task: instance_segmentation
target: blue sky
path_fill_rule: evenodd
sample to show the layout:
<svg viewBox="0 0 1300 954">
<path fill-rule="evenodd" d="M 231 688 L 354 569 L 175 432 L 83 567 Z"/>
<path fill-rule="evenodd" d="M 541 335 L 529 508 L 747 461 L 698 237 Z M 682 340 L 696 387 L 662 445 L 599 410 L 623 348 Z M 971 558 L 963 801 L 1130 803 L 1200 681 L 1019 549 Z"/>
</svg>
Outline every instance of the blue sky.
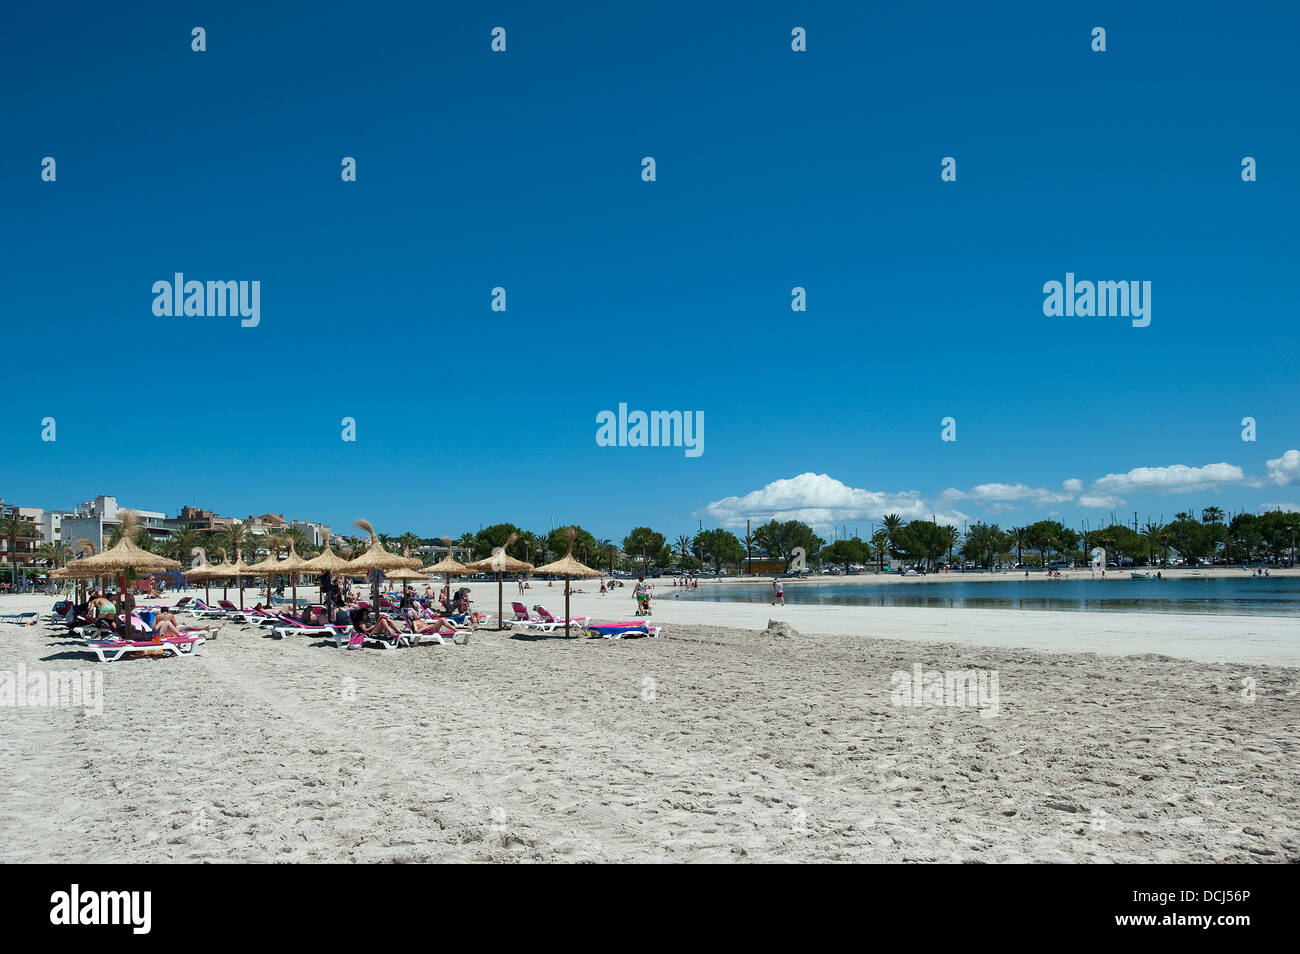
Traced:
<svg viewBox="0 0 1300 954">
<path fill-rule="evenodd" d="M 0 155 L 0 273 L 5 351 L 20 361 L 0 422 L 0 493 L 9 503 L 60 509 L 105 492 L 127 505 L 173 512 L 186 502 L 236 515 L 274 511 L 342 526 L 363 515 L 388 532 L 455 533 L 504 519 L 536 530 L 573 521 L 611 538 L 646 523 L 670 535 L 776 513 L 865 530 L 880 511 L 1015 523 L 1053 514 L 1073 525 L 1219 505 L 1230 511 L 1300 501 L 1296 341 L 1297 157 L 1294 7 L 1115 4 L 776 4 L 344 5 L 138 4 L 53 14 L 46 4 L 7 4 L 0 33 L 6 144 Z M 153 315 L 151 286 L 178 271 L 189 279 L 260 281 L 261 322 Z M 1077 278 L 1152 282 L 1152 323 L 1043 315 L 1043 283 Z M 706 449 L 597 447 L 595 415 L 618 406 L 704 412 Z M 340 181 L 341 157 L 357 158 L 357 182 Z M 957 158 L 957 182 L 939 181 L 943 156 Z M 790 311 L 793 286 L 807 288 L 807 313 Z M 1258 182 L 1241 181 L 1242 157 L 1258 159 Z M 806 27 L 808 52 L 790 50 L 792 27 Z M 641 157 L 656 157 L 657 182 L 641 181 Z M 207 52 L 191 51 L 191 27 L 207 29 Z M 1107 29 L 1107 52 L 1090 50 L 1092 27 Z M 494 26 L 507 29 L 507 52 L 490 51 Z M 489 310 L 494 286 L 506 288 L 507 312 Z M 957 419 L 957 441 L 939 440 L 944 416 Z M 357 441 L 340 440 L 342 417 L 356 418 Z M 40 181 L 44 156 L 56 158 L 57 181 Z M 41 441 L 42 418 L 57 419 L 57 441 Z M 1240 439 L 1245 416 L 1257 419 L 1257 442 Z"/>
</svg>

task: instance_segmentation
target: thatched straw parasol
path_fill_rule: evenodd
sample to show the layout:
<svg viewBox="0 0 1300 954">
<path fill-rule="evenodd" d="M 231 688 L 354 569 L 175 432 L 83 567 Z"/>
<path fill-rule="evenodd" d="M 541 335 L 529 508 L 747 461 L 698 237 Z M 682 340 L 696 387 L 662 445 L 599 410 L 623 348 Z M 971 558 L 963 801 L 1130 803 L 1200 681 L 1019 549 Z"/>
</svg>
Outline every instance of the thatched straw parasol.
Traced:
<svg viewBox="0 0 1300 954">
<path fill-rule="evenodd" d="M 223 547 L 217 547 L 217 552 L 220 556 L 221 562 L 215 565 L 209 565 L 206 569 L 206 575 L 208 580 L 217 579 L 222 580 L 223 590 L 223 599 L 227 598 L 229 580 L 235 577 L 234 565 L 229 562 L 226 552 Z"/>
<path fill-rule="evenodd" d="M 565 636 L 569 635 L 570 600 L 569 585 L 570 578 L 591 578 L 604 576 L 602 572 L 586 566 L 571 557 L 577 530 L 570 526 L 565 532 L 569 539 L 568 550 L 563 558 L 538 568 L 534 571 L 539 574 L 547 573 L 565 576 Z"/>
<path fill-rule="evenodd" d="M 212 578 L 211 571 L 215 568 L 208 564 L 206 551 L 198 546 L 191 549 L 191 556 L 197 558 L 198 563 L 183 573 L 188 583 L 203 582 L 205 590 L 205 602 L 210 603 L 210 582 Z"/>
<path fill-rule="evenodd" d="M 525 573 L 533 571 L 533 565 L 509 556 L 507 549 L 517 538 L 517 534 L 512 532 L 503 547 L 495 549 L 490 557 L 465 565 L 465 572 L 470 573 L 488 572 L 497 574 L 498 588 L 498 631 L 503 630 L 503 574 L 508 573 Z"/>
<path fill-rule="evenodd" d="M 443 543 L 448 553 L 444 559 L 435 564 L 421 568 L 423 572 L 431 575 L 441 573 L 445 578 L 448 595 L 450 598 L 450 579 L 452 575 L 463 575 L 469 572 L 466 566 L 455 560 L 452 556 L 452 544 L 449 537 L 443 536 Z"/>
<path fill-rule="evenodd" d="M 212 578 L 226 580 L 237 579 L 240 593 L 239 609 L 244 609 L 244 589 L 243 578 L 250 573 L 250 568 L 242 561 L 242 551 L 237 549 L 236 554 L 236 559 L 235 563 L 224 562 L 210 569 L 209 572 Z M 223 599 L 227 598 L 225 585 L 223 585 Z M 224 560 L 226 560 L 224 550 L 219 550 Z"/>
<path fill-rule="evenodd" d="M 146 574 L 180 569 L 180 563 L 142 549 L 132 540 L 140 525 L 139 516 L 132 510 L 121 511 L 121 537 L 117 545 L 104 552 L 81 560 L 69 565 L 78 572 L 86 572 L 92 575 L 117 575 L 124 612 L 124 634 L 129 638 L 131 631 L 131 614 L 134 608 L 134 598 L 128 593 L 127 578 L 141 572 Z"/>
<path fill-rule="evenodd" d="M 296 583 L 298 575 L 302 572 L 307 563 L 296 551 L 294 543 L 290 539 L 288 556 L 278 564 L 277 572 L 290 574 L 293 604 L 295 610 L 297 609 L 296 596 Z"/>
<path fill-rule="evenodd" d="M 276 560 L 274 552 L 268 550 L 268 556 L 263 560 L 247 567 L 248 575 L 259 576 L 265 576 L 267 581 L 267 607 L 272 603 L 271 596 L 273 588 L 273 576 L 279 572 L 279 561 Z"/>
<path fill-rule="evenodd" d="M 373 608 L 377 619 L 379 611 L 379 579 L 386 571 L 402 569 L 411 569 L 411 559 L 390 552 L 383 547 L 371 524 L 362 518 L 353 523 L 355 527 L 369 533 L 371 537 L 371 545 L 365 553 L 349 562 L 347 571 L 368 577 L 372 584 Z M 377 572 L 372 576 L 372 570 Z"/>
<path fill-rule="evenodd" d="M 385 578 L 388 580 L 428 580 L 429 577 L 422 573 L 408 567 L 401 568 L 385 572 Z"/>
<path fill-rule="evenodd" d="M 313 574 L 320 576 L 321 601 L 323 605 L 330 606 L 329 599 L 325 593 L 324 578 L 326 574 L 332 575 L 348 569 L 349 561 L 333 552 L 328 540 L 325 549 L 315 557 L 305 561 L 301 569 L 302 573 Z"/>
</svg>

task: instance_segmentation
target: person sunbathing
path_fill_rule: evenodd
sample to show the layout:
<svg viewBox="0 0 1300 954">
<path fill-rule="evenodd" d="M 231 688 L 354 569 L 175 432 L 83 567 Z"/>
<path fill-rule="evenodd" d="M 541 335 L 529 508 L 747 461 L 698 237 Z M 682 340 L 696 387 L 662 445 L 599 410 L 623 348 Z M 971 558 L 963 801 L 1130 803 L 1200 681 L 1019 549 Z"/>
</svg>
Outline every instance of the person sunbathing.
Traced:
<svg viewBox="0 0 1300 954">
<path fill-rule="evenodd" d="M 169 612 L 158 613 L 153 622 L 154 640 L 159 641 L 165 638 L 185 636 L 175 615 Z"/>
<path fill-rule="evenodd" d="M 381 614 L 377 615 L 375 623 L 371 624 L 366 623 L 367 610 L 358 607 L 351 612 L 350 621 L 353 628 L 358 632 L 370 635 L 400 635 L 400 632 L 392 622 Z"/>
<path fill-rule="evenodd" d="M 405 615 L 409 633 L 420 634 L 431 632 L 438 632 L 444 634 L 449 633 L 449 627 L 447 621 L 441 617 L 428 621 L 419 618 L 409 611 Z"/>
</svg>

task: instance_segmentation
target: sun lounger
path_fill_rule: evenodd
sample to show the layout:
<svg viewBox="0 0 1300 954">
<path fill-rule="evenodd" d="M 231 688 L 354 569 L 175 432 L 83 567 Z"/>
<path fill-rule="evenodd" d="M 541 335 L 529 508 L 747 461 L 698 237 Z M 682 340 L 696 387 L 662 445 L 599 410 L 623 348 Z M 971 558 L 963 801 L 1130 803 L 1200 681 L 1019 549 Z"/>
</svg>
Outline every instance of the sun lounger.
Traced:
<svg viewBox="0 0 1300 954">
<path fill-rule="evenodd" d="M 449 639 L 452 645 L 467 645 L 474 630 L 474 626 L 466 624 L 465 616 L 439 618 L 429 621 L 441 624 L 421 632 L 416 632 L 412 613 L 408 610 L 404 615 L 407 625 L 406 631 L 402 635 L 407 637 L 407 645 L 415 646 L 425 642 L 435 642 L 440 645 L 447 645 Z M 463 636 L 463 641 L 456 638 Z"/>
<path fill-rule="evenodd" d="M 544 633 L 552 633 L 558 628 L 563 628 L 567 623 L 572 627 L 576 626 L 580 630 L 585 629 L 589 617 L 576 617 L 568 619 L 557 618 L 543 607 L 539 605 L 534 607 L 536 615 L 526 619 L 504 620 L 504 626 Z"/>
<path fill-rule="evenodd" d="M 160 641 L 88 640 L 86 645 L 98 658 L 100 662 L 115 662 L 131 656 L 145 655 L 191 657 L 196 656 L 195 649 L 205 641 L 201 636 L 171 637 Z"/>
<path fill-rule="evenodd" d="M 351 627 L 346 625 L 320 625 L 310 624 L 296 619 L 286 618 L 281 625 L 272 626 L 272 633 L 275 639 L 283 639 L 291 635 L 297 636 L 302 635 L 308 636 L 317 635 L 335 638 L 342 633 L 351 632 Z"/>
<path fill-rule="evenodd" d="M 587 624 L 586 633 L 591 636 L 598 636 L 608 639 L 615 640 L 626 637 L 640 636 L 654 638 L 659 638 L 661 627 L 649 625 L 641 621 L 629 622 Z"/>
<path fill-rule="evenodd" d="M 0 615 L 0 621 L 17 625 L 36 625 L 38 616 L 37 612 L 27 612 L 15 614 L 6 614 Z"/>
<path fill-rule="evenodd" d="M 185 607 L 186 611 L 196 617 L 207 617 L 226 616 L 228 612 L 220 607 L 216 607 L 208 605 L 202 599 L 196 598 Z"/>
</svg>

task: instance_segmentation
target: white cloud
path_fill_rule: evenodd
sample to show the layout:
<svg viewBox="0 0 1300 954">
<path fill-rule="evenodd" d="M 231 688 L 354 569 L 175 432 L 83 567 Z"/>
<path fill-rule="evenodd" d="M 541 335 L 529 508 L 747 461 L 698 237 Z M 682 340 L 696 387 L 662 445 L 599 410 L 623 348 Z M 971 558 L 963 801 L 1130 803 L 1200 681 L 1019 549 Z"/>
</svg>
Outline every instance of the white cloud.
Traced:
<svg viewBox="0 0 1300 954">
<path fill-rule="evenodd" d="M 1112 494 L 1151 492 L 1162 493 L 1194 492 L 1215 488 L 1223 484 L 1242 484 L 1247 482 L 1241 467 L 1221 462 L 1198 467 L 1190 467 L 1182 464 L 1163 467 L 1139 467 L 1122 474 L 1109 474 L 1093 482 L 1092 489 L 1094 493 L 1100 492 Z"/>
<path fill-rule="evenodd" d="M 1284 485 L 1300 483 L 1300 450 L 1287 450 L 1280 458 L 1265 461 L 1269 479 L 1277 485 Z"/>
<path fill-rule="evenodd" d="M 969 500 L 986 505 L 989 512 L 1004 512 L 1014 508 L 1010 505 L 1015 502 L 1025 501 L 1041 507 L 1056 504 L 1072 502 L 1076 493 L 1082 490 L 1082 481 L 1072 478 L 1063 482 L 1061 491 L 1052 491 L 1045 488 L 1034 488 L 1024 484 L 989 483 L 977 485 L 966 492 L 949 487 L 941 496 L 946 500 Z"/>
<path fill-rule="evenodd" d="M 702 512 L 725 527 L 743 526 L 747 518 L 763 523 L 769 520 L 801 520 L 821 532 L 845 520 L 878 520 L 886 514 L 898 513 L 906 520 L 935 518 L 939 523 L 958 525 L 969 517 L 959 511 L 936 508 L 916 491 L 890 493 L 853 488 L 828 475 L 808 472 L 791 478 L 777 480 L 743 496 L 731 496 L 709 503 Z"/>
<path fill-rule="evenodd" d="M 1258 512 L 1262 514 L 1267 512 L 1278 511 L 1295 513 L 1300 512 L 1300 504 L 1292 502 L 1271 502 L 1260 505 Z"/>
<path fill-rule="evenodd" d="M 1123 505 L 1126 502 L 1121 498 L 1114 496 L 1085 494 L 1079 497 L 1078 503 L 1082 507 L 1092 509 L 1109 509 Z"/>
</svg>

